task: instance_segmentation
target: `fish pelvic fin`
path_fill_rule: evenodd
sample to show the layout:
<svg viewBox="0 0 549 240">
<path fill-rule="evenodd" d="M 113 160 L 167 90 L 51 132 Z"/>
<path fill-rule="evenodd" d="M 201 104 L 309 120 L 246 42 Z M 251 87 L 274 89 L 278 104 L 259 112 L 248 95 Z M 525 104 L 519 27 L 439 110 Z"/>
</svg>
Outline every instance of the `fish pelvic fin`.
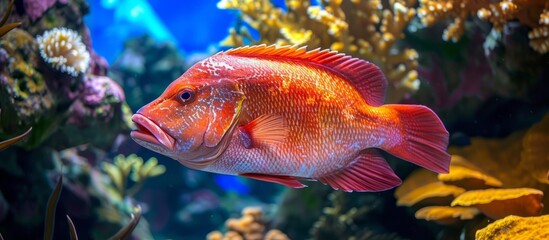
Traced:
<svg viewBox="0 0 549 240">
<path fill-rule="evenodd" d="M 441 121 L 435 113 L 430 109 L 424 106 L 418 105 L 406 105 L 392 104 L 384 106 L 397 111 L 404 133 L 402 137 L 402 141 L 396 145 L 388 149 L 384 148 L 383 149 L 398 157 L 438 173 L 449 173 L 450 156 L 447 151 L 449 140 L 449 134 Z"/>
<path fill-rule="evenodd" d="M 387 190 L 398 186 L 402 181 L 394 172 L 383 157 L 382 157 L 377 149 L 366 149 L 361 152 L 348 166 L 336 172 L 318 178 L 322 183 L 327 184 L 337 190 L 342 190 L 348 192 L 356 191 L 357 192 L 370 192 Z"/>
</svg>

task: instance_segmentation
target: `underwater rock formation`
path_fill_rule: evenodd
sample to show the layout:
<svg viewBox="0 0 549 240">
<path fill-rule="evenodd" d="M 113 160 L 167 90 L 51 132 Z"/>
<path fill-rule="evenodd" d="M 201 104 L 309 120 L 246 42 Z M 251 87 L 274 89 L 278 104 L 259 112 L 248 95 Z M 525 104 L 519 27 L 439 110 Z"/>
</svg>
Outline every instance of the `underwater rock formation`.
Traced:
<svg viewBox="0 0 549 240">
<path fill-rule="evenodd" d="M 418 53 L 413 49 L 400 46 L 399 41 L 405 38 L 404 30 L 416 14 L 414 7 L 415 1 L 391 0 L 388 4 L 384 4 L 380 1 L 332 1 L 326 0 L 320 1 L 320 6 L 313 6 L 309 0 L 286 1 L 286 9 L 275 7 L 271 1 L 255 1 L 221 0 L 217 6 L 222 9 L 236 9 L 242 13 L 242 20 L 259 32 L 260 40 L 254 40 L 245 27 L 230 30 L 230 35 L 220 44 L 233 47 L 251 44 L 267 44 L 308 46 L 309 49 L 322 48 L 330 48 L 360 58 L 373 62 L 381 68 L 388 80 L 387 102 L 394 103 L 399 101 L 418 90 L 420 84 L 416 70 L 418 65 Z"/>
</svg>

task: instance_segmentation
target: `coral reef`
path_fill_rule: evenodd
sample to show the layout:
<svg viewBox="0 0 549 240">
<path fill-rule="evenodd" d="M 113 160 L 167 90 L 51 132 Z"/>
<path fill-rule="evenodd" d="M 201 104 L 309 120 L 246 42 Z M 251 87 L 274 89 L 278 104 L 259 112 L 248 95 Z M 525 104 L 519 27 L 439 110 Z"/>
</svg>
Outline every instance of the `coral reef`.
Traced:
<svg viewBox="0 0 549 240">
<path fill-rule="evenodd" d="M 266 225 L 263 219 L 263 212 L 261 208 L 255 207 L 247 207 L 242 210 L 242 217 L 238 219 L 228 219 L 225 224 L 228 230 L 224 235 L 218 231 L 210 232 L 205 239 L 212 240 L 289 240 L 288 236 L 279 230 L 275 229 L 271 229 L 265 233 Z"/>
<path fill-rule="evenodd" d="M 90 61 L 90 55 L 85 46 L 82 42 L 81 37 L 76 31 L 62 27 L 60 28 L 55 28 L 47 31 L 42 35 L 37 37 L 36 39 L 42 58 L 54 68 L 61 71 L 69 74 L 75 77 L 86 72 Z"/>
<path fill-rule="evenodd" d="M 44 211 L 47 207 L 47 200 L 54 183 L 53 179 L 61 173 L 67 179 L 62 183 L 63 192 L 59 197 L 58 212 L 66 211 L 70 216 L 69 226 L 81 226 L 85 222 L 92 222 L 86 227 L 79 228 L 78 235 L 85 239 L 106 239 L 132 219 L 133 203 L 122 203 L 110 210 L 121 217 L 115 222 L 109 222 L 92 213 L 104 205 L 112 206 L 104 189 L 94 177 L 107 178 L 98 171 L 98 162 L 107 161 L 105 149 L 111 149 L 116 138 L 129 130 L 131 125 L 127 116 L 131 115 L 121 87 L 106 75 L 108 66 L 92 49 L 89 33 L 83 22 L 83 14 L 87 13 L 87 4 L 83 1 L 46 1 L 27 0 L 23 1 L 0 1 L 0 9 L 14 10 L 0 21 L 0 109 L 0 139 L 5 141 L 0 142 L 0 179 L 0 192 L 10 210 L 1 218 L 0 231 L 7 239 L 41 239 L 40 231 L 26 231 L 30 229 L 38 229 L 45 221 L 51 224 L 52 220 L 44 220 Z M 56 224 L 52 236 L 56 239 L 62 239 L 69 235 L 65 224 Z M 146 239 L 150 236 L 144 220 L 135 230 Z M 78 155 L 83 153 L 72 148 L 84 144 L 78 148 L 95 149 L 85 153 L 91 155 L 84 157 Z M 52 214 L 56 222 L 65 221 L 65 214 Z M 148 174 L 136 176 L 140 183 Z M 122 236 L 132 231 L 125 230 Z"/>
<path fill-rule="evenodd" d="M 549 191 L 549 186 L 545 182 L 547 167 L 538 172 L 532 168 L 534 163 L 539 163 L 538 167 L 545 167 L 547 156 L 538 150 L 530 150 L 543 148 L 546 144 L 544 136 L 549 122 L 547 114 L 544 119 L 530 128 L 527 136 L 522 130 L 501 140 L 473 138 L 469 146 L 461 147 L 450 147 L 449 152 L 453 154 L 449 174 L 436 174 L 421 170 L 412 173 L 395 192 L 399 205 L 404 205 L 417 210 L 415 216 L 419 219 L 431 219 L 440 224 L 446 224 L 448 219 L 438 220 L 444 216 L 451 215 L 455 217 L 462 213 L 462 207 L 467 207 L 481 213 L 472 220 L 474 214 L 460 220 L 481 222 L 477 224 L 461 224 L 462 230 L 470 235 L 479 227 L 484 227 L 488 222 L 483 218 L 500 219 L 512 215 L 525 216 L 523 217 L 534 216 L 548 212 L 547 208 L 542 207 L 548 203 L 547 198 L 543 199 L 543 193 Z M 447 184 L 456 184 L 464 190 L 456 195 L 442 194 L 451 197 L 442 201 L 438 199 L 429 199 L 430 195 L 422 193 L 431 191 L 442 192 L 436 188 L 431 186 L 437 183 L 442 184 L 439 180 Z M 447 231 L 456 231 L 454 228 Z M 415 201 L 406 200 L 411 198 Z"/>
<path fill-rule="evenodd" d="M 426 26 L 430 26 L 448 19 L 453 21 L 444 31 L 443 36 L 443 40 L 459 41 L 465 30 L 465 25 L 468 17 L 472 15 L 477 17 L 492 24 L 495 31 L 501 32 L 506 24 L 510 21 L 516 19 L 521 23 L 531 28 L 531 30 L 528 34 L 530 41 L 530 46 L 538 52 L 542 54 L 546 53 L 549 49 L 549 39 L 548 35 L 549 25 L 549 5 L 546 1 L 540 0 L 528 1 L 524 0 L 516 1 L 507 0 L 489 1 L 488 0 L 476 1 L 444 0 L 420 0 L 420 5 L 417 11 L 422 23 Z"/>
<path fill-rule="evenodd" d="M 498 220 L 484 228 L 476 232 L 476 239 L 479 240 L 498 239 L 505 240 L 545 239 L 549 238 L 549 214 L 537 217 L 529 217 L 509 216 L 503 219 Z"/>
<path fill-rule="evenodd" d="M 217 6 L 222 9 L 238 9 L 242 14 L 242 20 L 258 31 L 261 38 L 257 40 L 253 39 L 245 27 L 230 30 L 230 35 L 220 44 L 232 47 L 259 43 L 283 45 L 307 45 L 310 49 L 319 48 L 329 48 L 370 61 L 379 66 L 386 75 L 389 83 L 388 88 L 387 102 L 394 103 L 417 91 L 420 84 L 416 70 L 418 54 L 414 49 L 399 46 L 398 42 L 405 37 L 404 30 L 416 14 L 414 7 L 415 1 L 392 0 L 385 4 L 380 1 L 330 1 L 326 0 L 320 1 L 320 6 L 314 6 L 308 1 L 286 1 L 286 10 L 275 7 L 271 1 L 255 1 L 221 0 Z"/>
</svg>

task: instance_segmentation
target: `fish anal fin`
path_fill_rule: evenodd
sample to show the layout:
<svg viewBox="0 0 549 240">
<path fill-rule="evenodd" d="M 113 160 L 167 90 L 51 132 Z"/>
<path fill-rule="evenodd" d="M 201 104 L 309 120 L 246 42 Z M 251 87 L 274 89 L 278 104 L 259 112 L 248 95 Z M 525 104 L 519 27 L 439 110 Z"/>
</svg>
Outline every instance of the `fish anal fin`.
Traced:
<svg viewBox="0 0 549 240">
<path fill-rule="evenodd" d="M 251 148 L 256 147 L 261 144 L 279 144 L 283 142 L 287 137 L 289 133 L 289 130 L 282 116 L 276 115 L 266 114 L 259 117 L 240 127 L 239 126 L 240 139 L 245 148 Z"/>
<path fill-rule="evenodd" d="M 337 172 L 319 178 L 318 180 L 333 187 L 335 189 L 339 189 L 348 192 L 356 191 L 357 192 L 364 192 L 381 191 L 393 188 L 401 184 L 401 179 L 395 174 L 386 161 L 376 149 L 366 149 L 358 156 L 345 168 Z"/>
<path fill-rule="evenodd" d="M 254 173 L 245 173 L 239 175 L 242 176 L 257 180 L 281 184 L 282 185 L 293 188 L 302 188 L 307 187 L 307 186 L 298 181 L 295 177 L 290 176 L 278 175 L 273 175 Z"/>
<path fill-rule="evenodd" d="M 364 60 L 326 49 L 324 50 L 317 49 L 306 51 L 305 47 L 268 45 L 264 45 L 247 46 L 228 50 L 221 54 L 259 58 L 270 58 L 285 59 L 315 63 L 326 67 L 331 70 L 340 74 L 359 91 L 364 100 L 371 106 L 379 106 L 383 104 L 385 99 L 385 94 L 387 86 L 387 81 L 381 70 L 374 64 Z"/>
</svg>

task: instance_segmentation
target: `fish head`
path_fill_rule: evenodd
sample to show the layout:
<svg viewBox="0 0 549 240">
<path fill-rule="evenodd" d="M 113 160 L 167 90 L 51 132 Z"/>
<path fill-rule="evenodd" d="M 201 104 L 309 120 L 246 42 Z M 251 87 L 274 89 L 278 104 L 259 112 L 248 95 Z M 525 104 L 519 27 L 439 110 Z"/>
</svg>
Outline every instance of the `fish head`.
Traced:
<svg viewBox="0 0 549 240">
<path fill-rule="evenodd" d="M 139 109 L 132 117 L 132 121 L 136 124 L 137 129 L 131 132 L 131 136 L 138 144 L 179 161 L 185 166 L 196 169 L 202 169 L 206 167 L 218 158 L 228 146 L 240 114 L 244 98 L 244 94 L 238 89 L 238 85 L 233 81 L 227 78 L 213 78 L 188 71 L 169 85 L 162 95 L 155 100 Z"/>
</svg>

